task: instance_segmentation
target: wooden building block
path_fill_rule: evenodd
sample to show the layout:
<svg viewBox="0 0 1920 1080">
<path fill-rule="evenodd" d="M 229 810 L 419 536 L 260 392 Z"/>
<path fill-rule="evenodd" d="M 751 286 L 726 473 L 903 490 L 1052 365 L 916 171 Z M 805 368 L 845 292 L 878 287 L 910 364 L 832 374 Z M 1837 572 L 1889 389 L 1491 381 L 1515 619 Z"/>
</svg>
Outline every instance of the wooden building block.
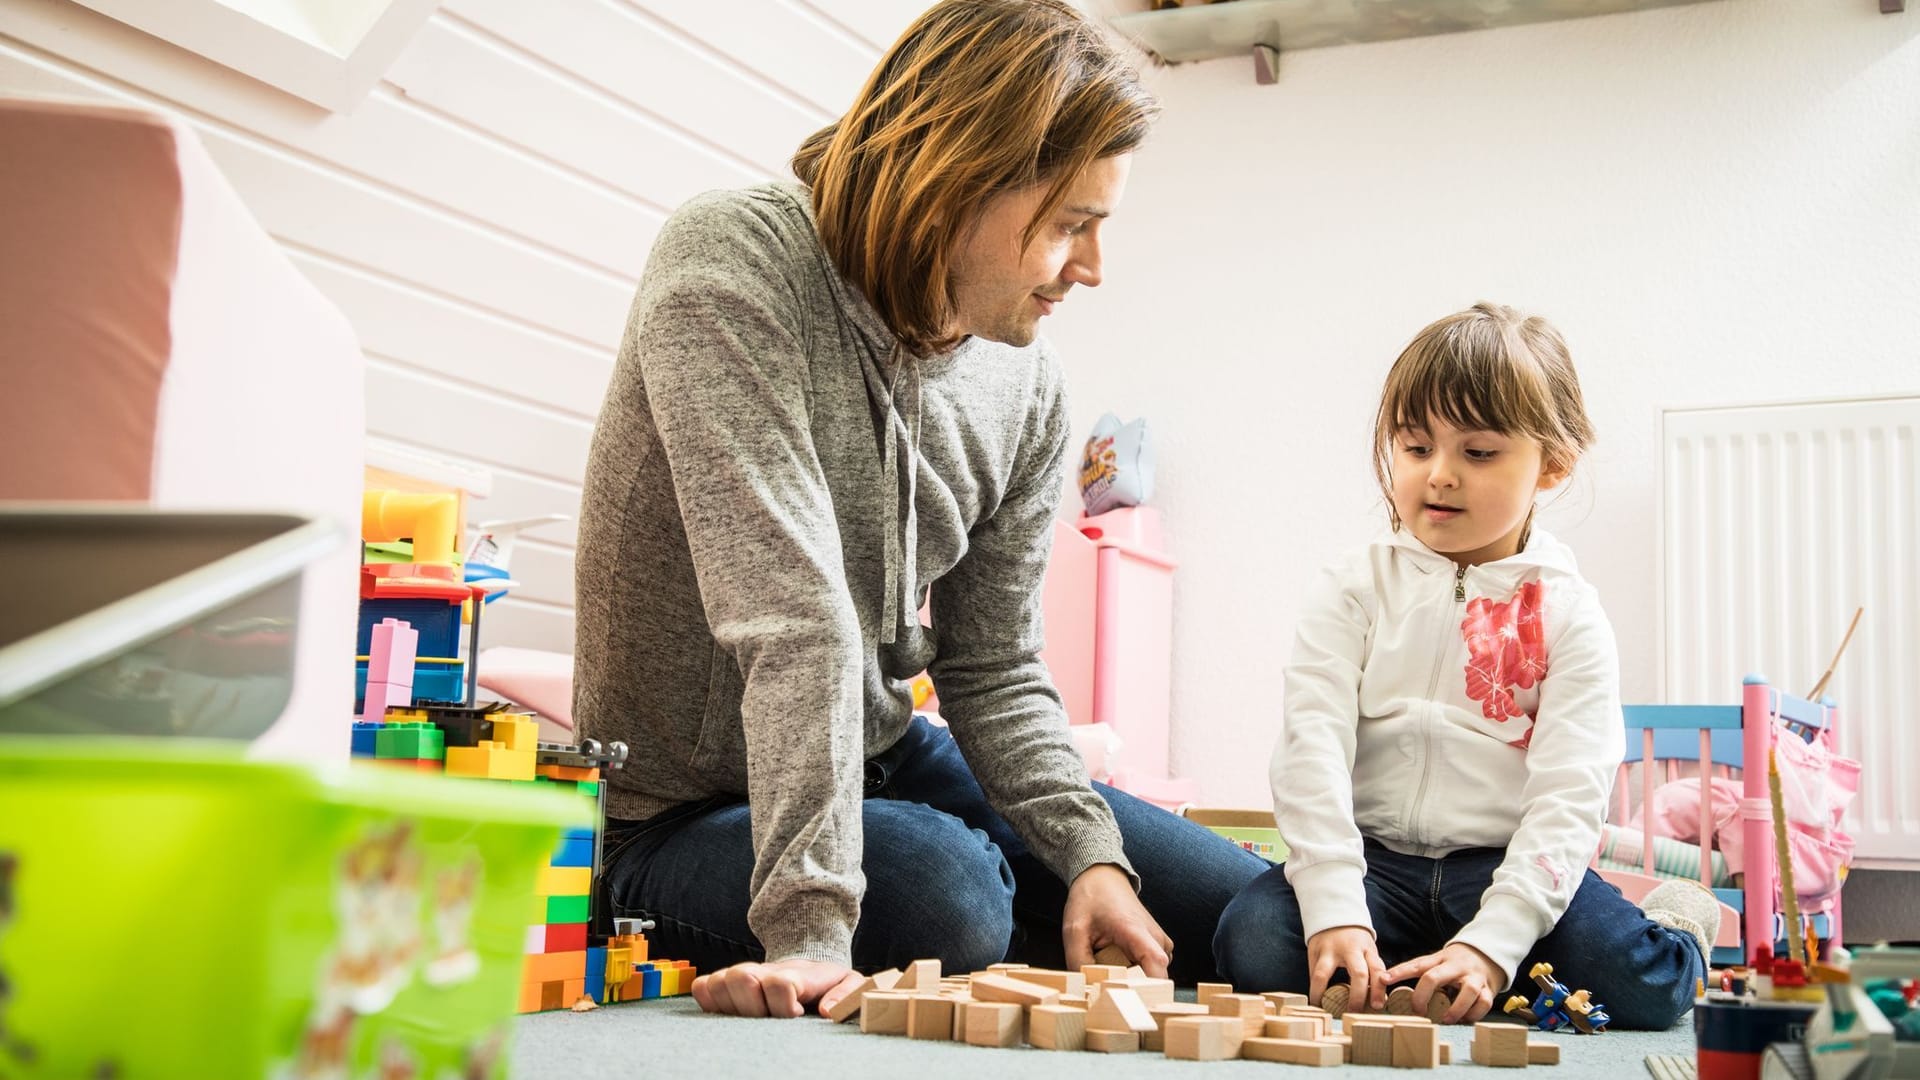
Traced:
<svg viewBox="0 0 1920 1080">
<path fill-rule="evenodd" d="M 1212 1015 L 1234 1017 L 1241 1021 L 1243 1028 L 1243 1036 L 1262 1036 L 1267 1016 L 1265 999 L 1256 995 L 1234 994 L 1225 994 L 1214 997 L 1209 1004 Z"/>
<path fill-rule="evenodd" d="M 941 966 L 938 958 L 928 960 L 917 960 L 911 963 L 893 989 L 901 991 L 911 990 L 920 991 L 938 991 L 941 978 Z"/>
<path fill-rule="evenodd" d="M 837 1002 L 826 1014 L 829 1019 L 836 1023 L 844 1022 L 860 1010 L 862 1001 L 867 992 L 876 988 L 875 979 L 870 976 L 863 976 L 855 988 Z"/>
<path fill-rule="evenodd" d="M 1082 1050 L 1085 1045 L 1085 1011 L 1054 1005 L 1036 1005 L 1027 1011 L 1028 1023 L 1028 1042 L 1036 1048 L 1046 1050 Z"/>
<path fill-rule="evenodd" d="M 1264 992 L 1261 996 L 1274 1006 L 1275 1011 L 1283 1010 L 1289 1007 L 1306 1007 L 1310 1005 L 1307 995 L 1281 991 Z"/>
<path fill-rule="evenodd" d="M 1132 990 L 1108 983 L 1098 1000 L 1089 1005 L 1086 1026 L 1089 1032 L 1100 1031 L 1128 1031 L 1136 1033 L 1157 1030 L 1157 1024 L 1147 1007 Z"/>
<path fill-rule="evenodd" d="M 1560 1061 L 1560 1044 L 1552 1041 L 1529 1041 L 1527 1045 L 1527 1064 L 1532 1065 L 1558 1065 Z"/>
<path fill-rule="evenodd" d="M 1241 1048 L 1241 1058 L 1318 1067 L 1336 1066 L 1343 1063 L 1342 1049 L 1337 1045 L 1308 1040 L 1257 1037 L 1244 1039 Z"/>
<path fill-rule="evenodd" d="M 914 993 L 909 997 L 907 1034 L 909 1038 L 936 1041 L 949 1041 L 953 1040 L 954 1020 L 953 1012 L 955 1003 L 951 1000 L 934 994 Z"/>
<path fill-rule="evenodd" d="M 1054 989 L 1063 995 L 1084 995 L 1087 988 L 1085 977 L 1081 973 L 1035 968 L 1025 968 L 1007 972 L 1007 976 L 1020 980 L 1032 982 Z"/>
<path fill-rule="evenodd" d="M 1318 1006 L 1334 1018 L 1342 1018 L 1348 1009 L 1350 993 L 1350 988 L 1344 984 L 1338 984 L 1325 988 Z M 1364 1011 L 1362 1008 L 1354 1011 Z"/>
<path fill-rule="evenodd" d="M 1343 1062 L 1351 1062 L 1352 1046 L 1350 1037 L 1345 1035 L 1323 1035 L 1314 1041 L 1338 1047 L 1341 1051 Z"/>
<path fill-rule="evenodd" d="M 1452 1007 L 1453 1003 L 1451 996 L 1444 990 L 1436 990 L 1429 998 L 1424 1015 L 1434 1024 L 1441 1024 L 1446 1013 Z"/>
<path fill-rule="evenodd" d="M 1003 973 L 1018 970 L 1027 969 L 1029 965 L 1021 963 L 1003 963 L 990 964 L 987 969 L 989 971 Z"/>
<path fill-rule="evenodd" d="M 1213 997 L 1223 994 L 1230 994 L 1234 992 L 1233 984 L 1223 983 L 1209 983 L 1203 982 L 1196 985 L 1196 1003 L 1203 1005 L 1208 1005 Z"/>
<path fill-rule="evenodd" d="M 1125 978 L 1126 970 L 1123 966 L 1094 964 L 1081 966 L 1080 971 L 1088 987 L 1096 986 L 1106 981 Z"/>
<path fill-rule="evenodd" d="M 1070 995 L 1062 994 L 1053 1004 L 1075 1008 L 1084 1010 L 1088 1008 L 1090 1003 L 1086 995 Z"/>
<path fill-rule="evenodd" d="M 1480 1022 L 1474 1026 L 1470 1055 L 1475 1064 L 1492 1067 L 1526 1067 L 1528 1057 L 1527 1042 L 1528 1027 L 1515 1024 Z"/>
<path fill-rule="evenodd" d="M 1430 1023 L 1393 1025 L 1391 1064 L 1397 1068 L 1435 1068 L 1440 1064 L 1438 1030 Z"/>
<path fill-rule="evenodd" d="M 1147 1005 L 1162 1004 L 1175 1001 L 1175 987 L 1172 981 L 1167 979 L 1157 979 L 1142 977 L 1109 980 L 1099 985 L 1102 989 L 1113 986 L 1123 987 L 1132 991 Z"/>
<path fill-rule="evenodd" d="M 890 991 L 869 991 L 865 994 L 860 1014 L 861 1031 L 866 1034 L 905 1035 L 907 1030 L 910 994 Z"/>
<path fill-rule="evenodd" d="M 1131 964 L 1131 959 L 1125 951 L 1116 945 L 1106 945 L 1094 953 L 1093 962 L 1098 964 L 1124 968 Z"/>
<path fill-rule="evenodd" d="M 1107 1031 L 1090 1029 L 1084 1033 L 1084 1049 L 1091 1052 L 1108 1053 L 1132 1053 L 1141 1050 L 1140 1033 L 1133 1031 Z"/>
<path fill-rule="evenodd" d="M 1024 1006 L 1051 1004 L 1061 996 L 1058 991 L 1033 983 L 993 973 L 975 974 L 970 983 L 970 991 L 974 1000 L 992 1002 L 1010 1002 Z"/>
<path fill-rule="evenodd" d="M 1175 1016 L 1168 1020 L 1164 1029 L 1164 1053 L 1167 1058 L 1189 1060 L 1224 1060 L 1237 1058 L 1244 1038 L 1244 1027 L 1235 1016 Z"/>
<path fill-rule="evenodd" d="M 1182 1016 L 1209 1016 L 1208 1007 L 1196 1003 L 1173 1002 L 1148 1006 L 1148 1011 L 1156 1024 L 1154 1032 L 1141 1032 L 1142 1050 L 1164 1052 L 1165 1042 L 1165 1025 L 1170 1019 Z"/>
<path fill-rule="evenodd" d="M 1414 1014 L 1413 997 L 1413 988 L 1406 986 L 1399 986 L 1391 989 L 1387 996 L 1384 1011 L 1390 1015 L 1405 1016 Z"/>
<path fill-rule="evenodd" d="M 1453 1048 L 1451 1043 L 1443 1040 L 1438 1044 L 1440 1065 L 1450 1065 L 1453 1060 Z"/>
<path fill-rule="evenodd" d="M 1262 1037 L 1271 1038 L 1303 1040 L 1316 1040 L 1323 1034 L 1316 1023 L 1308 1017 L 1268 1017 L 1263 1026 Z"/>
<path fill-rule="evenodd" d="M 1012 1003 L 971 1002 L 958 1010 L 964 1017 L 964 1043 L 975 1046 L 1014 1047 L 1023 1044 L 1023 1012 L 1022 1006 Z"/>
<path fill-rule="evenodd" d="M 1344 1032 L 1352 1041 L 1352 1063 L 1357 1066 L 1391 1066 L 1393 1061 L 1393 1025 L 1353 1019 L 1345 1022 Z"/>
<path fill-rule="evenodd" d="M 1333 1033 L 1332 1020 L 1323 1013 L 1314 1012 L 1304 1012 L 1290 1008 L 1282 1011 L 1278 1017 L 1269 1017 L 1268 1019 L 1304 1020 L 1312 1024 L 1315 1031 L 1314 1038 L 1323 1038 Z"/>
<path fill-rule="evenodd" d="M 1147 1006 L 1148 1013 L 1154 1018 L 1156 1026 L 1163 1029 L 1167 1021 L 1173 1018 L 1183 1016 L 1202 1016 L 1211 1015 L 1209 1007 L 1197 1003 L 1172 1002 Z"/>
</svg>

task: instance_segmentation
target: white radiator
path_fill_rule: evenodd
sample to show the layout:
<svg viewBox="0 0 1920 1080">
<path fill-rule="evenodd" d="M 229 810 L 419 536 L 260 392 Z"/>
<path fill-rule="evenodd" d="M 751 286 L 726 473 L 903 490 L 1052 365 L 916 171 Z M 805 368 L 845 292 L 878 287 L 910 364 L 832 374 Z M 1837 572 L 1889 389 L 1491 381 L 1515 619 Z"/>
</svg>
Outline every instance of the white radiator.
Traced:
<svg viewBox="0 0 1920 1080">
<path fill-rule="evenodd" d="M 1920 397 L 1669 411 L 1663 417 L 1661 701 L 1738 704 L 1743 675 L 1756 672 L 1789 693 L 1807 695 L 1831 659 L 1857 605 L 1866 613 L 1826 693 L 1837 699 L 1842 752 L 1861 760 L 1865 769 L 1850 823 L 1858 866 L 1920 868 L 1920 443 Z"/>
</svg>

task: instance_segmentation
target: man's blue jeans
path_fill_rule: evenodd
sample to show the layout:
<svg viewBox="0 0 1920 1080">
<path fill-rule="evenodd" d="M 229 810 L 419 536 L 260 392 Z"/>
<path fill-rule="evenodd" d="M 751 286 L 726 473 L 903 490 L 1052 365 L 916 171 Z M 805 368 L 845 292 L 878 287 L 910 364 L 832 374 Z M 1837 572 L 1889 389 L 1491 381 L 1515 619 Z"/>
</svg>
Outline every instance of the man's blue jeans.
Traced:
<svg viewBox="0 0 1920 1080">
<path fill-rule="evenodd" d="M 898 744 L 867 763 L 863 864 L 867 886 L 853 943 L 853 966 L 869 972 L 937 956 L 947 971 L 969 972 L 1003 960 L 1056 968 L 1065 966 L 1061 926 L 1067 886 L 1041 864 L 988 802 L 947 731 L 917 717 Z M 658 924 L 648 935 L 655 955 L 691 961 L 702 972 L 765 957 L 746 922 L 753 857 L 748 804 L 735 797 L 723 797 L 682 805 L 625 828 L 610 822 L 604 857 L 604 896 L 614 916 L 651 918 Z M 1211 945 L 1221 913 L 1231 899 L 1271 865 L 1210 831 L 1127 794 L 1094 784 L 1115 813 L 1128 859 L 1142 879 L 1141 901 L 1174 942 L 1171 975 L 1182 984 L 1216 980 Z"/>
<path fill-rule="evenodd" d="M 1568 989 L 1589 989 L 1595 1002 L 1606 1005 L 1615 1028 L 1665 1031 L 1692 1007 L 1697 981 L 1705 976 L 1705 961 L 1694 938 L 1649 920 L 1615 888 L 1588 870 L 1567 911 L 1549 934 L 1538 941 L 1518 969 L 1515 986 L 1493 999 L 1496 1015 L 1510 994 L 1522 994 L 1530 1004 L 1539 990 L 1528 975 L 1535 962 L 1547 961 Z M 1398 854 L 1369 839 L 1365 845 L 1367 902 L 1381 959 L 1387 967 L 1439 950 L 1478 911 L 1481 897 L 1505 855 L 1504 849 L 1467 849 L 1436 859 Z M 1299 905 L 1282 867 L 1274 867 L 1237 896 L 1223 916 L 1213 948 L 1222 973 L 1242 991 L 1309 991 L 1309 968 Z"/>
</svg>

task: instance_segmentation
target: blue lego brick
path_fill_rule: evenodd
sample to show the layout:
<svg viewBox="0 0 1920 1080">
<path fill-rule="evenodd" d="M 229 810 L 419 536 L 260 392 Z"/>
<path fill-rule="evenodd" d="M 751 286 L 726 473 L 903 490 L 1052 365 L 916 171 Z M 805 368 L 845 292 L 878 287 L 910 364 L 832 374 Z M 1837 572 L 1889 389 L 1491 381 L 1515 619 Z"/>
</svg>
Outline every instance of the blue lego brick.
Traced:
<svg viewBox="0 0 1920 1080">
<path fill-rule="evenodd" d="M 351 751 L 352 755 L 358 757 L 375 757 L 378 733 L 382 725 L 376 722 L 355 721 L 352 726 Z"/>
<path fill-rule="evenodd" d="M 456 702 L 464 700 L 466 692 L 464 664 L 431 664 L 421 663 L 416 666 L 413 690 L 416 701 L 431 701 Z"/>
<path fill-rule="evenodd" d="M 634 977 L 643 978 L 643 988 L 642 995 L 643 999 L 652 999 L 660 997 L 662 984 L 662 973 L 649 965 L 648 969 L 643 973 L 637 971 Z"/>
<path fill-rule="evenodd" d="M 593 844 L 591 837 L 584 839 L 569 836 L 559 844 L 550 860 L 550 865 L 558 867 L 588 867 L 592 866 Z"/>
<path fill-rule="evenodd" d="M 591 948 L 587 950 L 585 993 L 597 1002 L 602 1002 L 605 997 L 605 977 L 607 966 L 607 949 L 603 947 Z"/>
<path fill-rule="evenodd" d="M 562 834 L 564 839 L 583 839 L 590 842 L 594 839 L 595 829 L 587 827 L 565 829 Z"/>
<path fill-rule="evenodd" d="M 405 620 L 419 634 L 415 654 L 420 657 L 457 657 L 462 638 L 461 605 L 434 598 L 394 598 L 390 599 L 361 599 L 359 606 L 356 646 L 356 656 L 369 654 L 373 627 L 387 617 Z"/>
</svg>

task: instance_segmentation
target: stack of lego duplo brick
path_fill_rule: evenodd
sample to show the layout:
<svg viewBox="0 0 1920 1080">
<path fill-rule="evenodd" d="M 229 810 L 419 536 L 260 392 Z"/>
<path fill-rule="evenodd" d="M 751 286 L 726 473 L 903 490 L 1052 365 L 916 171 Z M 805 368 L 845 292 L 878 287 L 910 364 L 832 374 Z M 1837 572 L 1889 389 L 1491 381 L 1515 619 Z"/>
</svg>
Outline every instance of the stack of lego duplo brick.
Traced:
<svg viewBox="0 0 1920 1080">
<path fill-rule="evenodd" d="M 685 961 L 650 960 L 644 932 L 652 924 L 618 919 L 613 935 L 592 934 L 590 927 L 596 860 L 595 829 L 568 830 L 540 875 L 526 936 L 526 961 L 518 1007 L 523 1013 L 689 994 L 696 971 Z M 380 764 L 463 777 L 531 783 L 579 794 L 595 801 L 595 821 L 605 820 L 599 809 L 603 768 L 620 768 L 626 757 L 626 746 L 616 743 L 604 750 L 591 739 L 577 745 L 538 743 L 536 719 L 499 703 L 479 708 L 448 704 L 388 705 L 378 719 L 353 724 L 353 754 Z"/>
<path fill-rule="evenodd" d="M 596 1005 L 689 994 L 696 972 L 686 961 L 650 960 L 644 931 L 653 923 L 632 919 L 614 919 L 615 933 L 601 941 L 591 933 L 589 924 L 594 835 L 592 830 L 569 830 L 539 879 L 540 923 L 528 926 L 526 942 L 527 960 L 519 1002 L 520 1013 L 587 1007 L 583 1001 Z"/>
</svg>

